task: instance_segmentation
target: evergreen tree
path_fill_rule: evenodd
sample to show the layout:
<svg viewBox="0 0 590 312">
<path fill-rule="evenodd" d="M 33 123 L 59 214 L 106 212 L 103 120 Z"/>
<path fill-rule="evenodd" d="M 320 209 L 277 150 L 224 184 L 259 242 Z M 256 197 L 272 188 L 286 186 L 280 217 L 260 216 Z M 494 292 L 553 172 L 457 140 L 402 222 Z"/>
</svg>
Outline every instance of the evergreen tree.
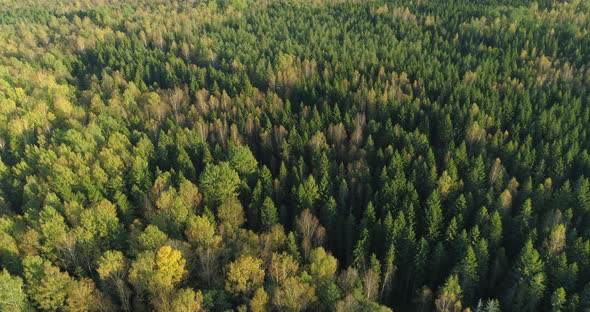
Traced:
<svg viewBox="0 0 590 312">
<path fill-rule="evenodd" d="M 273 201 L 268 197 L 266 197 L 262 205 L 261 210 L 261 220 L 262 228 L 268 230 L 274 225 L 278 223 L 278 213 Z"/>
<path fill-rule="evenodd" d="M 542 298 L 545 287 L 545 278 L 543 270 L 544 266 L 538 252 L 533 248 L 532 241 L 529 240 L 522 249 L 519 257 L 515 263 L 512 272 L 512 277 L 514 284 L 509 293 L 512 309 L 523 311 L 535 311 Z"/>
<path fill-rule="evenodd" d="M 426 203 L 425 218 L 425 223 L 426 227 L 425 232 L 427 237 L 429 241 L 436 242 L 439 238 L 441 234 L 443 224 L 442 215 L 442 210 L 440 201 L 438 191 L 435 190 L 429 197 Z"/>
</svg>

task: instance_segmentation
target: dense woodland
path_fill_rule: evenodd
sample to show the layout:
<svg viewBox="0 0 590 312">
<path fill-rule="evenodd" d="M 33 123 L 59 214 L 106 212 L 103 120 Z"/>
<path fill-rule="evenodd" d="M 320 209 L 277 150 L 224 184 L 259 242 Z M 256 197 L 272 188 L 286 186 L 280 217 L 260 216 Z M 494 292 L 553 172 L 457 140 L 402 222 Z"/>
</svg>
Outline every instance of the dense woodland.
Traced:
<svg viewBox="0 0 590 312">
<path fill-rule="evenodd" d="M 0 311 L 454 311 L 590 311 L 590 2 L 585 0 L 415 0 L 411 1 L 263 0 L 180 1 L 176 0 L 0 0 Z"/>
</svg>

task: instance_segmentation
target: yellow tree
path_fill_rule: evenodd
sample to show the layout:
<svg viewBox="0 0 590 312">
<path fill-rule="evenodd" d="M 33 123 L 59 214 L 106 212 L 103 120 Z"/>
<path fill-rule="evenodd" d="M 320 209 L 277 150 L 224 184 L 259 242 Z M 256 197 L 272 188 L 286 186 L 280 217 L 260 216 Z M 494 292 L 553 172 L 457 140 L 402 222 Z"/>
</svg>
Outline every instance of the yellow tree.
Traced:
<svg viewBox="0 0 590 312">
<path fill-rule="evenodd" d="M 186 262 L 183 258 L 181 252 L 173 249 L 169 246 L 163 246 L 158 251 L 155 258 L 156 272 L 154 279 L 154 282 L 160 286 L 164 290 L 170 290 L 183 279 L 187 272 L 185 268 Z"/>
<path fill-rule="evenodd" d="M 271 278 L 274 283 L 278 284 L 284 281 L 289 277 L 296 275 L 299 268 L 299 264 L 297 262 L 290 254 L 284 253 L 273 253 L 272 255 L 270 264 L 268 270 Z"/>
<path fill-rule="evenodd" d="M 171 312 L 200 312 L 205 311 L 203 305 L 203 294 L 199 291 L 195 292 L 192 288 L 186 288 L 178 291 L 174 296 L 173 300 L 171 304 Z"/>
<path fill-rule="evenodd" d="M 256 291 L 253 297 L 250 301 L 250 311 L 255 312 L 263 312 L 267 311 L 268 299 L 269 301 L 268 295 L 264 289 L 265 288 L 260 287 Z"/>
<path fill-rule="evenodd" d="M 163 246 L 155 253 L 150 251 L 140 254 L 137 259 L 133 262 L 129 271 L 129 280 L 139 294 L 149 294 L 154 307 L 160 307 L 168 306 L 175 286 L 186 276 L 187 272 L 185 268 L 186 262 L 183 258 L 181 252 L 168 246 Z"/>
<path fill-rule="evenodd" d="M 283 284 L 274 291 L 273 303 L 279 311 L 289 311 L 296 312 L 305 310 L 318 300 L 315 293 L 315 288 L 307 283 L 303 282 L 301 278 L 297 277 L 290 277 L 281 283 Z"/>
<path fill-rule="evenodd" d="M 257 288 L 261 286 L 264 280 L 265 273 L 262 267 L 263 260 L 250 256 L 242 256 L 235 261 L 229 264 L 229 267 L 226 278 L 225 287 L 227 291 L 235 295 L 244 295 L 248 296 L 250 294 Z"/>
</svg>

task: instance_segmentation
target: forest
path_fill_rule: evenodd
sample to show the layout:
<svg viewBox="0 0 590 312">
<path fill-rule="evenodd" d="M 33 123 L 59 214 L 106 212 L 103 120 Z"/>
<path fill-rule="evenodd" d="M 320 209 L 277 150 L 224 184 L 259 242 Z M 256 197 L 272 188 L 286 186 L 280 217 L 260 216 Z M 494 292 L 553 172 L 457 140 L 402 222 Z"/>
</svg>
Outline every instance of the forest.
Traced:
<svg viewBox="0 0 590 312">
<path fill-rule="evenodd" d="M 0 311 L 81 311 L 248 312 L 358 311 L 477 312 L 521 311 L 590 312 L 590 0 L 0 0 Z"/>
</svg>

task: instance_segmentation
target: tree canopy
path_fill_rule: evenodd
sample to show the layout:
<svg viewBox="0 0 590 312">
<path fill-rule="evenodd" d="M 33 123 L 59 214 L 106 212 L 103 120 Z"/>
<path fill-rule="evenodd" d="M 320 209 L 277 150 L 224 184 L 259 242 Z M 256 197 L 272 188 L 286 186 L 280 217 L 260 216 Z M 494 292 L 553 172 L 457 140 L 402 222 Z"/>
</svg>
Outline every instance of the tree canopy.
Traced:
<svg viewBox="0 0 590 312">
<path fill-rule="evenodd" d="M 486 1 L 318 0 L 184 0 L 0 0 L 0 307 L 1 311 L 558 311 L 582 312 L 590 309 L 590 7 L 585 0 L 490 0 Z"/>
</svg>

